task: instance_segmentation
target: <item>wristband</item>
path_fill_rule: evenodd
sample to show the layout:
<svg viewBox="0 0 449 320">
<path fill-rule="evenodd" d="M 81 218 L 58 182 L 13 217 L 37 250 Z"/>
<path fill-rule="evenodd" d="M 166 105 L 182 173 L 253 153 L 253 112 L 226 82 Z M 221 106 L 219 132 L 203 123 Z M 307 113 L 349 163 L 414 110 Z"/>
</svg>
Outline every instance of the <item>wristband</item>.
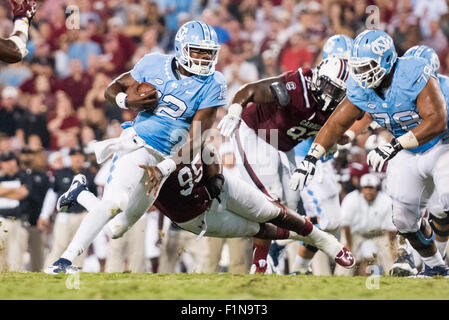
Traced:
<svg viewBox="0 0 449 320">
<path fill-rule="evenodd" d="M 347 130 L 344 134 L 351 140 L 349 141 L 353 141 L 355 137 L 355 132 L 351 130 Z"/>
<path fill-rule="evenodd" d="M 127 99 L 128 95 L 126 93 L 122 92 L 121 92 L 117 94 L 115 99 L 117 106 L 118 106 L 123 109 L 128 109 L 127 104 Z"/>
<path fill-rule="evenodd" d="M 312 143 L 312 144 L 308 153 L 308 155 L 312 156 L 317 159 L 320 159 L 326 152 L 326 151 L 322 145 L 316 143 Z"/>
<path fill-rule="evenodd" d="M 170 158 L 168 158 L 157 164 L 157 166 L 161 172 L 164 177 L 168 176 L 176 170 L 176 164 L 174 160 Z"/>
<path fill-rule="evenodd" d="M 228 114 L 231 115 L 232 115 L 240 119 L 243 108 L 242 105 L 241 105 L 237 103 L 232 103 L 234 104 L 231 104 L 228 110 Z"/>
<path fill-rule="evenodd" d="M 419 143 L 416 137 L 413 133 L 413 132 L 410 131 L 405 134 L 397 138 L 397 140 L 404 149 L 415 148 L 419 146 Z"/>
<path fill-rule="evenodd" d="M 20 32 L 28 36 L 29 25 L 29 21 L 28 18 L 24 17 L 20 17 L 20 18 L 15 19 L 13 33 Z"/>
<path fill-rule="evenodd" d="M 28 50 L 26 48 L 26 43 L 24 43 L 22 39 L 18 36 L 12 36 L 8 39 L 11 41 L 16 45 L 19 50 L 19 51 L 21 55 L 22 59 L 28 54 Z"/>
</svg>

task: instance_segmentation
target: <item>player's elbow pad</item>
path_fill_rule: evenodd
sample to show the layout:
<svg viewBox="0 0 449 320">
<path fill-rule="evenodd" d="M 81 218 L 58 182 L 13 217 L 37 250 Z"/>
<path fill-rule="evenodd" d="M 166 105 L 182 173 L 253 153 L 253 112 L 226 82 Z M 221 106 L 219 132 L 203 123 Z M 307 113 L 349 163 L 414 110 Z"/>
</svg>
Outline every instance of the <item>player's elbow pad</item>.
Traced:
<svg viewBox="0 0 449 320">
<path fill-rule="evenodd" d="M 270 84 L 270 89 L 272 93 L 276 98 L 279 104 L 284 107 L 288 105 L 290 102 L 290 97 L 287 90 L 286 85 L 282 82 L 274 82 Z"/>
</svg>

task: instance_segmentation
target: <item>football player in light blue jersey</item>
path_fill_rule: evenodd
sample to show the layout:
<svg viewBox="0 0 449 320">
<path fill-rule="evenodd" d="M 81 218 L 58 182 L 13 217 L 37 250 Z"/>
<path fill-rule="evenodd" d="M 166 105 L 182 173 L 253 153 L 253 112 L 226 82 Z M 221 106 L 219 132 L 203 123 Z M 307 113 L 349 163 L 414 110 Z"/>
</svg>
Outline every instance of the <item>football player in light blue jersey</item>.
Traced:
<svg viewBox="0 0 449 320">
<path fill-rule="evenodd" d="M 425 59 L 413 56 L 398 58 L 391 37 L 382 30 L 367 30 L 356 37 L 349 61 L 351 77 L 347 82 L 347 96 L 337 108 L 318 134 L 308 154 L 292 177 L 291 188 L 303 187 L 309 183 L 314 174 L 316 161 L 335 143 L 363 112 L 369 113 L 375 121 L 388 130 L 394 137 L 391 142 L 380 146 L 370 152 L 367 158 L 368 164 L 376 170 L 381 171 L 385 163 L 389 161 L 387 172 L 387 190 L 393 201 L 393 222 L 398 230 L 421 256 L 424 263 L 424 270 L 417 276 L 449 276 L 448 271 L 434 241 L 434 233 L 430 225 L 423 217 L 423 211 L 433 191 L 435 191 L 441 207 L 449 211 L 449 165 L 449 144 L 445 144 L 441 140 L 447 130 L 447 112 L 446 103 L 437 79 Z"/>
<path fill-rule="evenodd" d="M 200 152 L 202 142 L 201 135 L 194 138 L 194 134 L 202 133 L 211 127 L 215 119 L 217 107 L 225 105 L 226 83 L 222 74 L 215 70 L 220 47 L 215 31 L 211 26 L 199 21 L 190 21 L 180 27 L 175 38 L 175 55 L 151 54 L 145 55 L 130 72 L 122 74 L 109 85 L 105 93 L 107 100 L 124 109 L 131 109 L 140 111 L 135 119 L 122 125 L 124 130 L 120 138 L 106 140 L 92 144 L 99 163 L 112 156 L 112 165 L 102 200 L 97 198 L 86 189 L 84 175 L 75 176 L 70 189 L 58 199 L 57 206 L 59 212 L 77 202 L 84 206 L 88 212 L 69 246 L 60 258 L 44 271 L 51 274 L 74 271 L 72 264 L 73 259 L 84 251 L 103 228 L 107 235 L 112 238 L 120 237 L 145 213 L 155 200 L 164 181 L 176 168 L 176 164 L 184 160 L 190 163 L 196 153 Z M 209 183 L 219 190 L 223 187 L 224 179 L 219 176 L 214 176 Z M 191 159 L 181 159 L 181 149 L 188 150 Z M 144 89 L 138 90 L 142 83 L 151 83 L 155 88 Z"/>
<path fill-rule="evenodd" d="M 338 195 L 339 191 L 338 183 L 332 161 L 326 161 L 332 159 L 332 155 L 325 160 L 324 157 L 317 163 L 317 166 L 320 178 L 315 180 L 308 186 L 304 189 L 300 191 L 302 203 L 307 216 L 324 230 L 332 233 L 336 231 L 339 225 L 340 217 L 340 207 Z M 343 59 L 348 59 L 351 51 L 353 39 L 343 34 L 338 34 L 329 38 L 323 46 L 322 55 L 323 60 L 329 57 L 335 57 Z M 317 249 L 309 245 L 301 245 L 293 267 L 293 272 L 301 274 L 306 274 L 310 273 L 310 266 Z M 297 165 L 299 165 L 307 154 L 313 142 L 313 138 L 305 140 L 298 144 L 294 148 Z M 330 268 L 325 263 L 321 263 L 320 270 L 313 270 L 314 274 L 323 275 L 330 274 Z"/>
<path fill-rule="evenodd" d="M 441 208 L 437 197 L 437 193 L 433 193 L 428 203 L 427 208 L 429 215 L 429 222 L 435 234 L 435 243 L 438 250 L 444 259 L 446 252 L 447 244 L 449 236 L 449 216 L 447 212 L 444 212 L 444 208 Z M 419 57 L 425 59 L 439 81 L 441 90 L 446 100 L 446 105 L 449 110 L 449 77 L 439 74 L 440 70 L 440 62 L 437 53 L 430 47 L 423 45 L 419 45 L 408 49 L 404 55 L 404 57 L 411 56 Z M 396 275 L 400 276 L 409 274 L 408 270 L 414 268 L 413 254 L 411 254 L 411 248 L 405 243 L 400 243 L 399 249 L 398 259 L 393 265 L 390 271 L 390 275 Z"/>
</svg>

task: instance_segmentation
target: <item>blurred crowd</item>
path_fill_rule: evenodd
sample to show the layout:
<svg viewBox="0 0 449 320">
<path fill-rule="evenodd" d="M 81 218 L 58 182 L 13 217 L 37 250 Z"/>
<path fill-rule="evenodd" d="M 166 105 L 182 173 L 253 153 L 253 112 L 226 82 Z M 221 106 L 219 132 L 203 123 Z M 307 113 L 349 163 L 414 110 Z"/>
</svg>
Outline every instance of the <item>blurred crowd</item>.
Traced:
<svg viewBox="0 0 449 320">
<path fill-rule="evenodd" d="M 65 169 L 70 173 L 89 172 L 92 188 L 100 194 L 103 184 L 102 171 L 89 148 L 88 142 L 120 136 L 120 123 L 134 118 L 135 114 L 110 104 L 104 98 L 104 90 L 116 76 L 131 69 L 142 56 L 152 52 L 172 53 L 174 36 L 180 25 L 192 19 L 200 19 L 213 26 L 222 45 L 217 69 L 224 74 L 228 84 L 228 100 L 242 84 L 302 67 L 314 67 L 320 59 L 322 45 L 333 34 L 344 34 L 353 37 L 374 23 L 393 37 L 399 57 L 413 45 L 424 44 L 435 49 L 441 61 L 441 74 L 449 73 L 449 14 L 446 0 L 171 0 L 53 0 L 40 3 L 30 30 L 29 52 L 23 62 L 10 65 L 0 65 L 0 145 L 1 159 L 0 215 L 3 229 L 10 217 L 16 218 L 18 232 L 0 235 L 0 240 L 17 239 L 14 258 L 8 256 L 10 269 L 39 271 L 48 258 L 60 254 L 55 247 L 67 244 L 61 238 L 71 238 L 82 214 L 82 209 L 59 216 L 54 211 L 58 177 L 62 190 Z M 179 271 L 191 271 L 195 269 L 192 256 L 184 246 L 169 243 L 167 239 L 182 238 L 177 228 L 151 211 L 139 227 L 138 240 L 126 239 L 115 250 L 125 250 L 129 243 L 141 243 L 138 250 L 130 250 L 126 265 L 108 270 L 123 270 L 136 263 L 138 271 L 158 271 L 158 257 L 163 271 L 167 264 Z M 341 184 L 341 200 L 349 193 L 359 188 L 360 177 L 369 172 L 365 159 L 367 151 L 388 138 L 374 127 L 350 146 L 341 150 L 334 163 Z M 242 258 L 251 254 L 250 239 L 244 239 L 244 245 L 234 246 L 231 241 L 210 240 L 209 246 L 216 256 L 213 263 L 202 263 L 210 270 L 221 270 L 219 266 L 241 265 L 232 270 L 247 271 L 251 259 Z M 88 254 L 97 258 L 92 270 L 105 270 L 108 240 L 101 236 Z M 11 14 L 5 0 L 0 0 L 0 36 L 7 37 L 13 29 Z M 15 193 L 12 199 L 4 189 L 9 176 L 20 175 L 26 191 Z M 130 254 L 144 250 L 145 263 Z M 225 144 L 220 153 L 225 157 L 233 156 Z M 240 258 L 232 257 L 233 246 L 240 250 Z M 10 215 L 1 213 L 17 207 L 22 207 Z M 68 228 L 56 233 L 58 222 Z M 217 124 L 226 111 L 224 107 L 218 114 Z M 219 254 L 225 244 L 229 254 Z M 202 239 L 194 244 L 199 249 Z M 69 217 L 76 216 L 76 222 Z M 172 256 L 165 256 L 169 250 Z"/>
</svg>

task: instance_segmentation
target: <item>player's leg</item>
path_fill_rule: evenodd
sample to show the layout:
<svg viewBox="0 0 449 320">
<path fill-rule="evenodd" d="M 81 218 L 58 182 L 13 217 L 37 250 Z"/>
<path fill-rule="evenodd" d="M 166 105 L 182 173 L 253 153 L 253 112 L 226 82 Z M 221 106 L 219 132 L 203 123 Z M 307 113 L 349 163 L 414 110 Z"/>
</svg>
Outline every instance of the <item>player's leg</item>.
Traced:
<svg viewBox="0 0 449 320">
<path fill-rule="evenodd" d="M 331 161 L 324 162 L 318 161 L 317 168 L 316 177 L 309 186 L 300 192 L 303 208 L 306 216 L 310 218 L 313 223 L 323 230 L 334 231 L 338 228 L 341 214 L 341 210 L 338 195 L 338 185 L 334 170 Z M 295 264 L 294 271 L 300 273 L 309 273 L 313 258 L 318 250 L 312 246 L 305 244 L 301 244 L 298 254 L 295 260 Z M 301 162 L 303 158 L 297 156 L 297 162 Z"/>
<path fill-rule="evenodd" d="M 261 138 L 250 128 L 244 122 L 243 121 L 233 137 L 234 153 L 236 157 L 236 164 L 239 169 L 242 179 L 258 189 L 275 200 L 282 200 L 283 196 L 283 191 L 280 173 L 281 160 L 278 150 L 266 142 Z"/>
<path fill-rule="evenodd" d="M 437 160 L 433 170 L 433 174 L 435 186 L 435 190 L 428 204 L 429 218 L 430 225 L 435 233 L 435 243 L 441 255 L 444 257 L 449 237 L 449 165 L 448 167 L 449 159 L 449 145 L 441 145 L 436 147 L 443 149 Z"/>
<path fill-rule="evenodd" d="M 425 272 L 428 268 L 438 270 L 444 265 L 443 260 L 434 243 L 434 233 L 429 223 L 423 217 L 422 210 L 427 204 L 428 199 L 433 191 L 433 182 L 431 176 L 425 174 L 425 168 L 433 163 L 425 163 L 429 158 L 422 155 L 415 155 L 408 152 L 400 152 L 397 156 L 390 161 L 387 171 L 387 190 L 393 201 L 393 222 L 400 234 L 406 238 L 410 244 L 420 255 L 425 265 Z M 429 151 L 431 154 L 434 150 Z"/>
<path fill-rule="evenodd" d="M 125 248 L 128 241 L 127 234 L 125 236 L 118 239 L 110 239 L 108 243 L 107 253 L 105 267 L 105 273 L 121 272 L 125 271 Z"/>
<path fill-rule="evenodd" d="M 239 179 L 233 178 L 228 178 L 223 190 L 226 194 L 226 209 L 245 218 L 246 220 L 262 223 L 267 222 L 276 226 L 282 230 L 288 230 L 298 235 L 298 238 L 304 239 L 305 242 L 316 246 L 334 259 L 342 251 L 346 252 L 342 245 L 331 235 L 316 228 L 309 222 L 292 209 L 271 201 L 262 193 Z M 264 237 L 258 235 L 259 239 Z"/>
<path fill-rule="evenodd" d="M 180 255 L 179 248 L 181 247 L 180 238 L 180 234 L 181 230 L 170 222 L 169 222 L 167 228 L 164 228 L 165 232 L 163 233 L 165 234 L 162 240 L 161 251 L 159 266 L 159 273 L 175 273 L 175 268 L 178 263 L 180 259 Z"/>
<path fill-rule="evenodd" d="M 69 268 L 73 259 L 85 251 L 108 221 L 121 211 L 130 211 L 133 215 L 130 217 L 126 216 L 122 221 L 125 225 L 122 226 L 125 231 L 148 209 L 152 202 L 149 196 L 146 196 L 144 189 L 144 182 L 147 174 L 145 170 L 139 167 L 139 165 L 155 165 L 161 160 L 152 150 L 145 148 L 141 148 L 123 155 L 114 157 L 114 163 L 111 169 L 111 173 L 104 191 L 103 199 L 98 199 L 85 188 L 76 195 L 76 201 L 82 205 L 89 211 L 83 220 L 79 228 L 70 244 L 59 260 L 53 266 L 49 267 L 47 271 L 51 273 L 64 272 L 65 269 Z M 144 210 L 141 212 L 135 212 L 136 208 Z M 136 195 L 139 201 L 130 201 L 136 199 Z M 82 183 L 80 183 L 81 188 L 83 188 Z"/>
<path fill-rule="evenodd" d="M 230 258 L 228 272 L 235 274 L 247 274 L 250 270 L 252 259 L 252 238 L 243 237 L 241 238 L 231 238 L 226 240 L 229 250 L 229 254 Z"/>
<path fill-rule="evenodd" d="M 236 157 L 236 164 L 239 169 L 242 179 L 258 189 L 268 196 L 280 201 L 284 200 L 283 195 L 282 181 L 280 176 L 281 170 L 281 161 L 279 151 L 264 140 L 259 137 L 257 133 L 242 121 L 233 138 L 234 153 Z M 267 258 L 271 241 L 259 239 L 253 239 L 253 263 L 257 272 L 264 273 L 267 266 Z M 261 130 L 259 134 L 265 134 L 265 131 Z"/>
<path fill-rule="evenodd" d="M 207 262 L 206 271 L 206 272 L 211 273 L 215 273 L 219 271 L 219 264 L 224 243 L 225 243 L 225 238 L 209 237 L 208 236 L 207 241 L 209 253 L 209 258 Z"/>
<path fill-rule="evenodd" d="M 145 272 L 145 251 L 144 247 L 145 243 L 145 235 L 147 223 L 145 215 L 139 219 L 133 226 L 130 231 L 128 246 L 128 266 L 130 271 L 134 273 L 141 273 Z"/>
</svg>

